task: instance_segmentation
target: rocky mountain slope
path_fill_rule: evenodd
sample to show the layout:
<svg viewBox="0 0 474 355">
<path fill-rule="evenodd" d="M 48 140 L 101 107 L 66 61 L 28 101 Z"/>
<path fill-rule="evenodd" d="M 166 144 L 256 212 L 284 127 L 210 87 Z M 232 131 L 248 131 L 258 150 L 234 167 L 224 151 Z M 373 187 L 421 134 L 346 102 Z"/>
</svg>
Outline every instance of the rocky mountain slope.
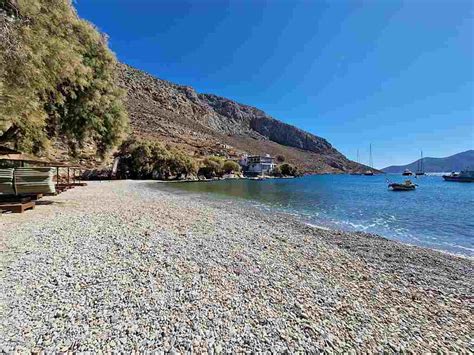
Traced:
<svg viewBox="0 0 474 355">
<path fill-rule="evenodd" d="M 154 77 L 124 64 L 119 64 L 119 83 L 127 92 L 126 104 L 129 114 L 133 134 L 141 138 L 156 139 L 164 143 L 179 147 L 194 155 L 220 154 L 232 157 L 236 157 L 244 153 L 257 154 L 283 155 L 287 161 L 296 165 L 306 172 L 327 172 L 340 173 L 354 171 L 363 171 L 365 167 L 349 160 L 334 148 L 324 139 L 277 120 L 257 108 L 237 103 L 231 100 L 214 95 L 197 93 L 193 88 L 174 84 Z"/>
<path fill-rule="evenodd" d="M 441 158 L 435 158 L 429 157 L 423 158 L 423 170 L 426 172 L 445 172 L 458 171 L 469 168 L 474 170 L 474 150 L 470 150 L 447 157 Z M 382 170 L 387 173 L 402 173 L 405 169 L 409 169 L 415 173 L 420 167 L 419 163 L 421 159 L 406 165 L 396 166 L 390 166 L 383 169 Z"/>
</svg>

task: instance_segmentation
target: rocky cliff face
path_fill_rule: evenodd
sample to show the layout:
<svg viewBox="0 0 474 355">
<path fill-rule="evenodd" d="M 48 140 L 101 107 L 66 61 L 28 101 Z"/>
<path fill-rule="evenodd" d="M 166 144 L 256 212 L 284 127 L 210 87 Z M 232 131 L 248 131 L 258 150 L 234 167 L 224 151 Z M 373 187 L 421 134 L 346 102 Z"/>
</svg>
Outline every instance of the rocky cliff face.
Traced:
<svg viewBox="0 0 474 355">
<path fill-rule="evenodd" d="M 127 105 L 134 134 L 143 138 L 157 139 L 167 144 L 175 145 L 195 155 L 220 154 L 231 156 L 237 156 L 244 153 L 259 154 L 283 155 L 287 161 L 296 165 L 306 172 L 339 172 L 362 171 L 364 167 L 347 159 L 324 139 L 277 120 L 257 108 L 237 103 L 231 100 L 210 94 L 199 94 L 191 87 L 177 85 L 157 78 L 126 65 L 119 65 L 120 84 L 127 92 Z"/>
<path fill-rule="evenodd" d="M 290 125 L 277 120 L 269 116 L 264 112 L 256 108 L 240 104 L 232 101 L 228 99 L 208 94 L 199 94 L 198 97 L 206 104 L 212 107 L 222 122 L 222 125 L 228 129 L 231 133 L 242 134 L 248 134 L 263 139 L 267 139 L 283 145 L 317 153 L 326 153 L 330 152 L 336 154 L 337 152 L 325 139 L 318 137 Z"/>
</svg>

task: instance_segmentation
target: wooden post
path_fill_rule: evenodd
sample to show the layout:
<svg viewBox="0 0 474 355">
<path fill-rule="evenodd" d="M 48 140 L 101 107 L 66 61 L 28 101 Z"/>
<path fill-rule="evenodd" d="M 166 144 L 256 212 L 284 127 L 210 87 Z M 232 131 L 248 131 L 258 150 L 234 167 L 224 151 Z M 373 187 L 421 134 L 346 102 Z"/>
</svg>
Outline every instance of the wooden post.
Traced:
<svg viewBox="0 0 474 355">
<path fill-rule="evenodd" d="M 69 187 L 70 184 L 70 169 L 71 168 L 67 167 L 67 183 Z"/>
</svg>

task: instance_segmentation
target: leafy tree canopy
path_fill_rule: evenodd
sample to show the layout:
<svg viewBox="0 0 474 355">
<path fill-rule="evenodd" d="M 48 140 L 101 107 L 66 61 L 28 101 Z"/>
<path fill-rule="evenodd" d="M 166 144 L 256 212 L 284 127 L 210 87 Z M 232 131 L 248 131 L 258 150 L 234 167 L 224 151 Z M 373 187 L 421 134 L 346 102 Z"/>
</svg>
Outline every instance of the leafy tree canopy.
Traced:
<svg viewBox="0 0 474 355">
<path fill-rule="evenodd" d="M 280 164 L 279 169 L 281 174 L 287 176 L 296 176 L 298 175 L 298 171 L 296 167 L 290 164 L 286 163 L 285 163 L 281 165 Z"/>
<path fill-rule="evenodd" d="M 193 159 L 184 153 L 176 149 L 169 147 L 164 147 L 159 143 L 151 141 L 135 140 L 131 139 L 123 143 L 120 149 L 120 169 L 123 175 L 133 178 L 151 178 L 166 179 L 192 175 L 197 173 L 197 164 Z"/>
<path fill-rule="evenodd" d="M 16 148 L 24 151 L 37 153 L 47 148 L 51 139 L 57 137 L 64 139 L 74 151 L 86 142 L 92 141 L 96 143 L 98 153 L 102 154 L 107 150 L 120 142 L 128 126 L 127 115 L 122 102 L 123 92 L 116 86 L 115 75 L 116 58 L 108 48 L 106 38 L 102 35 L 88 22 L 80 19 L 69 0 L 0 0 L 0 143 L 12 142 Z"/>
<path fill-rule="evenodd" d="M 227 160 L 223 165 L 223 171 L 228 174 L 240 172 L 241 169 L 239 164 L 236 162 L 231 160 Z"/>
<path fill-rule="evenodd" d="M 212 178 L 220 176 L 222 176 L 223 172 L 224 163 L 224 159 L 216 156 L 209 156 L 211 157 L 206 157 L 201 163 L 201 165 L 199 169 L 198 174 L 199 175 L 205 176 L 207 178 Z"/>
</svg>

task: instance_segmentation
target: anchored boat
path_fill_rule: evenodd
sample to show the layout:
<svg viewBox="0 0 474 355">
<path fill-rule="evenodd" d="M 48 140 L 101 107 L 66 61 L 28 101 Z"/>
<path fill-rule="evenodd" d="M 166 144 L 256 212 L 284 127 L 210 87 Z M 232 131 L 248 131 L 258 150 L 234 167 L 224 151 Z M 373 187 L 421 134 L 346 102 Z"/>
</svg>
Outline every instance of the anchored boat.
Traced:
<svg viewBox="0 0 474 355">
<path fill-rule="evenodd" d="M 405 169 L 403 173 L 401 174 L 404 176 L 412 176 L 413 174 L 409 169 Z"/>
<path fill-rule="evenodd" d="M 412 180 L 407 180 L 403 183 L 391 183 L 387 186 L 394 191 L 408 191 L 415 190 L 418 185 L 410 181 Z"/>
<path fill-rule="evenodd" d="M 458 173 L 453 172 L 449 175 L 443 175 L 443 179 L 446 181 L 465 182 L 474 182 L 474 170 L 465 170 Z"/>
<path fill-rule="evenodd" d="M 372 169 L 373 169 L 372 151 L 372 147 L 370 143 L 369 148 L 369 167 Z M 369 170 L 368 170 L 364 172 L 365 177 L 366 176 L 373 176 L 374 174 L 373 170 Z"/>
<path fill-rule="evenodd" d="M 416 176 L 418 176 L 425 175 L 423 163 L 423 151 L 421 151 L 421 157 L 419 161 L 418 162 L 418 167 L 416 172 Z"/>
<path fill-rule="evenodd" d="M 359 164 L 360 164 L 359 159 L 359 149 L 357 149 L 357 158 L 356 162 Z M 361 175 L 361 173 L 356 171 L 357 172 L 353 172 L 349 175 Z"/>
</svg>

